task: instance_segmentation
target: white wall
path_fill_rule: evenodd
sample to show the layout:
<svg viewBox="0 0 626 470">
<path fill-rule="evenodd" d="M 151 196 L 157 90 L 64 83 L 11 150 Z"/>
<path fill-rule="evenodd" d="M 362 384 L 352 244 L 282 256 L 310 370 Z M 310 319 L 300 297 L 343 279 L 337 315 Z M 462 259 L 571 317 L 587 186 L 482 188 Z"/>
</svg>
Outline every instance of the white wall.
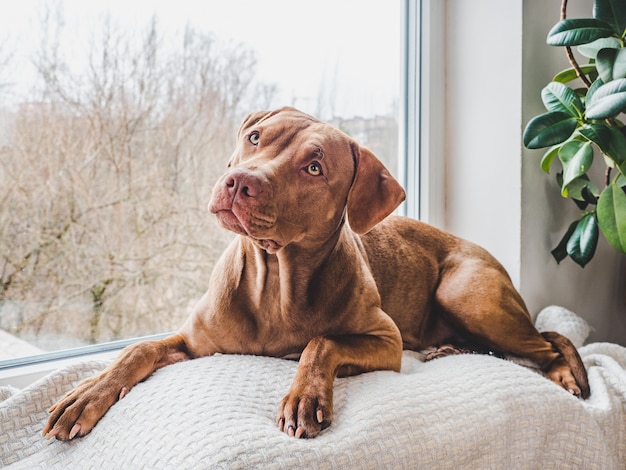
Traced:
<svg viewBox="0 0 626 470">
<path fill-rule="evenodd" d="M 557 304 L 567 307 L 584 317 L 594 330 L 589 340 L 626 343 L 625 273 L 626 256 L 616 254 L 602 238 L 594 260 L 583 270 L 568 259 L 557 265 L 550 254 L 576 213 L 574 203 L 561 198 L 554 179 L 541 171 L 539 161 L 544 152 L 526 150 L 521 143 L 521 133 L 529 119 L 543 110 L 539 93 L 554 74 L 569 65 L 561 49 L 545 45 L 546 32 L 559 20 L 559 3 L 542 0 L 446 0 L 446 57 L 445 196 L 446 212 L 445 229 L 485 246 L 504 264 L 526 301 L 533 316 L 546 305 Z M 568 7 L 569 17 L 590 16 L 593 0 L 579 0 Z"/>
<path fill-rule="evenodd" d="M 445 225 L 448 230 L 486 247 L 506 266 L 515 284 L 519 285 L 520 237 L 520 167 L 519 130 L 521 123 L 520 104 L 522 65 L 517 51 L 521 51 L 522 37 L 521 30 L 522 2 L 518 0 L 449 0 L 447 4 L 446 49 L 446 218 Z"/>
</svg>

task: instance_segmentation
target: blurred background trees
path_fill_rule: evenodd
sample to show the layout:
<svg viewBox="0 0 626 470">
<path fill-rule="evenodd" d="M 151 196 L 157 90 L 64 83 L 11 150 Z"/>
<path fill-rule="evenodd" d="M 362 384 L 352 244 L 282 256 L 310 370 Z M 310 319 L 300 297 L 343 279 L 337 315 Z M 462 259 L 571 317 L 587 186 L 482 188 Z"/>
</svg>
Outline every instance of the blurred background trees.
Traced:
<svg viewBox="0 0 626 470">
<path fill-rule="evenodd" d="M 242 118 L 250 111 L 298 103 L 278 102 L 278 84 L 257 81 L 255 52 L 239 44 L 224 42 L 190 27 L 177 34 L 163 33 L 156 18 L 131 30 L 119 27 L 110 17 L 103 18 L 87 43 L 68 44 L 62 8 L 41 11 L 38 42 L 28 65 L 36 74 L 34 88 L 23 90 L 23 76 L 13 74 L 15 57 L 0 31 L 0 328 L 45 350 L 52 350 L 177 330 L 206 289 L 212 266 L 233 236 L 219 226 L 206 209 L 214 183 L 224 170 L 235 143 L 236 133 Z M 398 152 L 397 113 L 369 118 L 334 116 L 337 84 L 322 82 L 315 106 L 329 115 L 321 116 L 369 147 L 395 172 Z"/>
<path fill-rule="evenodd" d="M 189 313 L 190 305 L 205 291 L 211 267 L 231 236 L 217 226 L 205 210 L 213 183 L 223 169 L 233 147 L 237 127 L 250 102 L 246 96 L 253 84 L 255 58 L 251 51 L 217 42 L 214 38 L 188 28 L 176 44 L 167 44 L 153 20 L 137 37 L 130 37 L 107 21 L 96 35 L 83 69 L 76 73 L 69 63 L 77 58 L 63 57 L 56 38 L 63 22 L 50 14 L 43 19 L 45 35 L 34 61 L 41 85 L 32 98 L 13 109 L 3 109 L 0 148 L 0 327 L 31 341 L 47 349 L 175 330 Z"/>
</svg>

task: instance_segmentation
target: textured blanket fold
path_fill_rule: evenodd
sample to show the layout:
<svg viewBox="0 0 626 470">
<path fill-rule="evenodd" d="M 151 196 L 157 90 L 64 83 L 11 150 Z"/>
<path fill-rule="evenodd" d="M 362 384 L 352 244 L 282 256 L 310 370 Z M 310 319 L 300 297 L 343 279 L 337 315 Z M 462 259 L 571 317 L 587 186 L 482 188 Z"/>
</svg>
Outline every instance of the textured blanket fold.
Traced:
<svg viewBox="0 0 626 470">
<path fill-rule="evenodd" d="M 289 386 L 298 363 L 291 361 L 265 357 L 220 355 L 180 363 L 161 369 L 113 406 L 89 435 L 66 443 L 41 437 L 49 406 L 81 380 L 105 367 L 105 362 L 86 362 L 55 372 L 23 390 L 0 390 L 7 397 L 0 405 L 0 464 L 13 468 L 179 468 L 226 468 L 230 469 L 279 468 L 367 469 L 396 468 L 553 468 L 626 469 L 626 348 L 614 344 L 592 343 L 578 350 L 588 369 L 592 394 L 587 401 L 577 399 L 533 371 L 508 361 L 482 355 L 459 355 L 424 363 L 416 353 L 404 352 L 401 373 L 383 371 L 335 380 L 334 423 L 313 440 L 295 440 L 279 432 L 274 422 L 277 405 Z"/>
</svg>

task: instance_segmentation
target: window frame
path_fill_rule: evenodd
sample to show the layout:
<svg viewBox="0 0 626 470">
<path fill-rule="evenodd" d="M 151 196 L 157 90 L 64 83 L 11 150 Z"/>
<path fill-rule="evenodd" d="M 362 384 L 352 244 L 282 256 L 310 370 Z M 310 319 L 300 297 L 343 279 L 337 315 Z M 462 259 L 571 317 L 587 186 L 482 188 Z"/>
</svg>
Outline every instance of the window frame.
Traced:
<svg viewBox="0 0 626 470">
<path fill-rule="evenodd" d="M 401 214 L 443 227 L 444 217 L 444 147 L 443 142 L 444 114 L 444 54 L 430 45 L 443 45 L 445 18 L 444 2 L 434 0 L 403 0 L 402 11 L 402 55 L 399 144 L 399 178 L 407 192 L 407 199 L 400 208 Z M 8 360 L 0 361 L 0 386 L 8 385 L 19 388 L 23 388 L 57 369 L 85 360 L 99 360 L 110 361 L 125 347 L 136 342 L 164 338 L 172 333 L 159 334 L 46 353 Z"/>
<path fill-rule="evenodd" d="M 37 380 L 63 367 L 88 360 L 97 360 L 110 361 L 114 359 L 124 347 L 141 341 L 161 339 L 173 334 L 171 332 L 161 334 L 138 337 L 125 340 L 121 340 L 49 352 L 7 360 L 0 361 L 0 386 L 10 386 L 22 389 L 33 383 Z"/>
<path fill-rule="evenodd" d="M 407 191 L 407 200 L 403 206 L 402 213 L 406 216 L 421 220 L 442 228 L 445 222 L 445 196 L 444 183 L 445 157 L 444 152 L 445 54 L 441 47 L 444 43 L 445 29 L 445 3 L 437 0 L 405 0 L 403 6 L 403 59 L 402 88 L 405 97 L 401 108 L 402 123 L 400 141 L 400 157 L 401 181 Z"/>
</svg>

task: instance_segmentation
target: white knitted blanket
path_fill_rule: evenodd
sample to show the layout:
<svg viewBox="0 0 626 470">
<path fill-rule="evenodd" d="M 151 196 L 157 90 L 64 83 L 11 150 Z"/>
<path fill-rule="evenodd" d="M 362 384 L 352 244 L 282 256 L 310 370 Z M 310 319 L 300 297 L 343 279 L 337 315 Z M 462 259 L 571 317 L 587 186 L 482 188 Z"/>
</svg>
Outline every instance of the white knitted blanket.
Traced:
<svg viewBox="0 0 626 470">
<path fill-rule="evenodd" d="M 577 399 L 533 371 L 511 362 L 487 356 L 467 355 L 448 357 L 425 363 L 414 353 L 405 351 L 401 373 L 377 372 L 336 380 L 334 422 L 314 440 L 295 440 L 278 431 L 274 423 L 277 404 L 287 390 L 298 363 L 267 357 L 219 355 L 181 363 L 161 369 L 114 406 L 88 436 L 68 442 L 44 439 L 40 434 L 47 418 L 46 409 L 80 380 L 104 368 L 103 362 L 87 362 L 55 372 L 22 391 L 0 390 L 0 395 L 12 395 L 0 403 L 0 464 L 11 468 L 176 469 L 199 468 L 222 469 L 282 469 L 305 468 L 340 469 L 399 469 L 403 468 L 460 469 L 626 469 L 626 348 L 614 344 L 594 343 L 579 348 L 589 372 L 591 397 L 585 401 Z M 536 324 L 559 330 L 581 345 L 589 331 L 585 321 L 563 309 L 554 307 L 541 313 Z"/>
</svg>

